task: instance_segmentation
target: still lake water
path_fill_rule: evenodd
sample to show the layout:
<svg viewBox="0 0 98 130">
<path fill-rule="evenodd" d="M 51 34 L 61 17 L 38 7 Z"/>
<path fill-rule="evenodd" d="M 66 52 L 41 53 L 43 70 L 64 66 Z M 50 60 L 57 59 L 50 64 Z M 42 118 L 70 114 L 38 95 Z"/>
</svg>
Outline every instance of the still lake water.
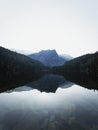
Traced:
<svg viewBox="0 0 98 130">
<path fill-rule="evenodd" d="M 76 85 L 72 85 L 71 87 L 68 87 L 64 89 L 60 88 L 57 89 L 56 93 L 49 93 L 41 92 L 35 89 L 34 90 L 6 93 L 1 93 L 0 96 L 0 130 L 98 130 L 98 92 L 93 90 L 89 90 L 80 86 Z"/>
</svg>

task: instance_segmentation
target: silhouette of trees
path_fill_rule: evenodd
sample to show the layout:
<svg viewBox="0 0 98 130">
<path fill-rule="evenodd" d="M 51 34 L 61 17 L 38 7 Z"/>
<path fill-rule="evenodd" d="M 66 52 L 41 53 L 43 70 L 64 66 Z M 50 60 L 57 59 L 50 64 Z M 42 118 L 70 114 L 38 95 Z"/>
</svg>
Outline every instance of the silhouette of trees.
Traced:
<svg viewBox="0 0 98 130">
<path fill-rule="evenodd" d="M 42 70 L 44 70 L 42 69 L 46 67 L 40 62 L 35 60 L 33 60 L 30 58 L 24 55 L 20 54 L 17 53 L 9 50 L 2 47 L 0 47 L 0 88 L 1 90 L 5 89 L 4 90 L 16 87 L 16 86 L 23 85 L 26 83 L 30 82 L 34 80 L 36 80 L 42 76 L 43 74 Z"/>
<path fill-rule="evenodd" d="M 98 89 L 98 52 L 97 52 L 93 54 L 88 54 L 78 57 L 67 62 L 62 66 L 56 67 L 54 67 L 50 70 L 54 72 L 53 73 L 62 75 L 67 79 L 76 83 L 81 84 L 79 85 L 84 85 L 86 84 L 89 89 L 90 87 L 91 86 Z"/>
</svg>

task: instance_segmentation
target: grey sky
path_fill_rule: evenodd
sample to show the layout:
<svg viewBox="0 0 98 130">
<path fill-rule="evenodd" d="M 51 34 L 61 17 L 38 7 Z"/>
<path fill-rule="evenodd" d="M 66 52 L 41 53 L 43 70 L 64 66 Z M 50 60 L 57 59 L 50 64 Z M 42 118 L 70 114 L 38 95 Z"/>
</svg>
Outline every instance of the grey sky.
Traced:
<svg viewBox="0 0 98 130">
<path fill-rule="evenodd" d="M 0 45 L 9 48 L 13 48 L 23 50 L 29 50 L 33 52 L 38 51 L 44 49 L 55 49 L 59 52 L 57 53 L 62 53 L 69 54 L 73 56 L 78 56 L 87 53 L 94 52 L 98 50 L 98 1 L 96 0 L 0 0 Z"/>
</svg>

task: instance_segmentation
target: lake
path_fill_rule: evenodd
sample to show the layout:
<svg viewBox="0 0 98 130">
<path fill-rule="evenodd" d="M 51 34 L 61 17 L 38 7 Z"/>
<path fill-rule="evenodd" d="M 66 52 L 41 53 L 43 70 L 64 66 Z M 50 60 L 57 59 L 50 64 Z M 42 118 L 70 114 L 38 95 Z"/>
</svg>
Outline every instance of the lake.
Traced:
<svg viewBox="0 0 98 130">
<path fill-rule="evenodd" d="M 98 92 L 93 90 L 89 90 L 75 84 L 68 85 L 64 84 L 62 87 L 65 85 L 65 88 L 58 88 L 55 93 L 51 93 L 41 92 L 36 89 L 23 91 L 14 91 L 2 93 L 0 95 L 0 130 L 98 130 Z"/>
</svg>

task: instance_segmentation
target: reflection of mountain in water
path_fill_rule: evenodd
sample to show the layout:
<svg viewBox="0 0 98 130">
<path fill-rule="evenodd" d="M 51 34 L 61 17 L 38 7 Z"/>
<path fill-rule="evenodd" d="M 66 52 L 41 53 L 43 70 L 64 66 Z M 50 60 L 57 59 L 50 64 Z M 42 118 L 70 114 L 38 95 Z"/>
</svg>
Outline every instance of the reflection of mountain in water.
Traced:
<svg viewBox="0 0 98 130">
<path fill-rule="evenodd" d="M 0 66 L 0 92 L 3 92 L 12 89 L 16 88 L 17 86 L 21 86 L 27 84 L 27 83 L 35 81 L 37 82 L 32 83 L 34 84 L 30 84 L 31 86 L 33 85 L 33 88 L 38 88 L 40 91 L 55 92 L 57 88 L 60 83 L 64 82 L 64 78 L 63 78 L 59 76 L 58 77 L 56 76 L 54 77 L 53 75 L 49 76 L 45 76 L 44 78 L 41 77 L 48 73 L 52 73 L 50 70 L 50 68 L 46 66 L 56 66 L 64 64 L 68 59 L 60 57 L 55 50 L 50 50 L 42 51 L 38 53 L 30 55 L 31 56 L 26 56 L 9 50 L 2 47 L 0 47 L 0 61 L 1 59 Z M 38 79 L 42 78 L 41 80 Z M 38 81 L 35 80 L 40 80 Z M 48 83 L 49 81 L 49 85 Z"/>
<path fill-rule="evenodd" d="M 41 92 L 45 91 L 43 92 L 56 92 L 56 91 L 58 87 L 63 88 L 67 88 L 72 86 L 74 84 L 66 80 L 65 79 L 63 76 L 49 74 L 47 75 L 46 75 L 39 80 L 37 81 L 33 81 L 35 82 L 30 83 L 23 87 L 20 87 L 13 90 L 16 91 L 27 91 L 32 89 L 36 89 L 41 91 Z"/>
<path fill-rule="evenodd" d="M 31 55 L 30 58 L 24 55 L 16 53 L 4 48 L 0 47 L 0 60 L 1 58 L 0 67 L 0 92 L 16 88 L 17 86 L 21 86 L 26 84 L 30 82 L 33 82 L 27 85 L 31 87 L 37 89 L 41 91 L 51 92 L 55 92 L 59 85 L 67 81 L 65 79 L 74 82 L 90 89 L 98 89 L 98 52 L 91 54 L 84 55 L 77 58 L 75 58 L 65 63 L 66 60 L 58 55 L 55 50 L 42 51 L 36 54 Z M 34 57 L 40 61 L 38 61 L 32 59 L 30 59 Z M 55 74 L 61 75 L 62 76 L 52 75 Z M 43 66 L 46 65 L 50 67 Z M 45 75 L 47 74 L 52 74 L 50 75 Z"/>
</svg>

